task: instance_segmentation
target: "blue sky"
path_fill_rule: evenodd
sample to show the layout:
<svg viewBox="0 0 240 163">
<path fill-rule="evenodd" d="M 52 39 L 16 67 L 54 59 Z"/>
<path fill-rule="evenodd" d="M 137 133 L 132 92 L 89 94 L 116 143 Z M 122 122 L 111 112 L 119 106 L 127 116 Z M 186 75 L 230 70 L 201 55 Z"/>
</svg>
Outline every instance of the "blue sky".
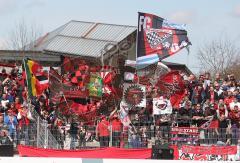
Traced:
<svg viewBox="0 0 240 163">
<path fill-rule="evenodd" d="M 152 13 L 175 22 L 187 24 L 189 38 L 192 43 L 191 52 L 188 57 L 186 50 L 184 50 L 174 56 L 168 58 L 167 60 L 187 64 L 194 72 L 198 71 L 199 66 L 197 61 L 196 54 L 199 47 L 208 42 L 225 37 L 235 42 L 240 48 L 240 42 L 238 38 L 240 37 L 240 0 L 157 0 L 94 0 L 29 0 L 0 0 L 0 48 L 4 47 L 3 42 L 8 39 L 9 33 L 13 29 L 15 24 L 21 19 L 23 19 L 30 24 L 33 22 L 43 29 L 43 32 L 49 32 L 71 20 L 77 20 L 109 23 L 131 25 L 137 25 L 137 11 Z"/>
</svg>

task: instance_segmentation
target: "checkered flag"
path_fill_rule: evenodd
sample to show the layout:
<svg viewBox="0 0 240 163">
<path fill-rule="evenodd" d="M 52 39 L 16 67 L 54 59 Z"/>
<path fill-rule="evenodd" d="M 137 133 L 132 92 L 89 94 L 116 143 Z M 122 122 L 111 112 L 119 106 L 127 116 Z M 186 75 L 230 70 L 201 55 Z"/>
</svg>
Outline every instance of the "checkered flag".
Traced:
<svg viewBox="0 0 240 163">
<path fill-rule="evenodd" d="M 138 15 L 138 19 L 137 42 L 137 46 L 136 48 L 138 69 L 147 66 L 142 66 L 142 64 L 149 65 L 158 62 L 158 61 L 168 57 L 175 54 L 181 50 L 189 45 L 190 45 L 190 41 L 188 39 L 185 24 L 177 24 L 173 22 L 169 22 L 169 21 L 159 16 L 148 13 L 143 13 L 139 12 Z M 145 29 L 142 23 L 142 18 L 144 17 L 149 17 L 151 21 L 148 22 L 148 27 L 146 28 Z"/>
<path fill-rule="evenodd" d="M 152 49 L 156 48 L 160 43 L 161 45 L 161 40 L 162 42 L 161 38 L 157 32 L 155 31 L 149 30 L 151 31 L 148 31 L 146 32 L 147 40 L 149 44 Z"/>
</svg>

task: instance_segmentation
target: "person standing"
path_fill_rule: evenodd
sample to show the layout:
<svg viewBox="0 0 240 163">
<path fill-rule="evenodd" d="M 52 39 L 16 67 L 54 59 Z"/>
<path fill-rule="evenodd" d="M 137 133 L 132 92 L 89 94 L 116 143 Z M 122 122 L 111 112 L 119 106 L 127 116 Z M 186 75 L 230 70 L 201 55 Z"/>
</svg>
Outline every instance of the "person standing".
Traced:
<svg viewBox="0 0 240 163">
<path fill-rule="evenodd" d="M 71 139 L 70 145 L 70 149 L 75 149 L 76 148 L 76 144 L 78 131 L 78 124 L 77 124 L 75 119 L 72 119 L 72 121 L 70 125 L 70 129 L 69 132 Z"/>
<path fill-rule="evenodd" d="M 228 108 L 224 106 L 226 105 L 220 104 L 217 111 L 216 111 L 218 119 L 219 125 L 218 130 L 219 130 L 218 132 L 219 140 L 223 142 L 225 142 L 228 135 L 226 134 L 228 134 L 227 130 L 228 132 L 227 128 L 229 127 L 228 117 L 229 119 L 229 114 L 227 109 Z"/>
<path fill-rule="evenodd" d="M 16 116 L 14 115 L 12 110 L 8 110 L 7 113 L 7 114 L 4 118 L 4 124 L 8 126 L 8 132 L 12 140 L 16 140 L 16 128 L 18 124 Z"/>
<path fill-rule="evenodd" d="M 112 146 L 116 147 L 120 147 L 120 143 L 121 133 L 123 128 L 123 124 L 122 123 L 119 119 L 117 114 L 115 113 L 113 116 L 111 123 L 112 127 L 112 139 L 113 141 Z"/>
<path fill-rule="evenodd" d="M 109 145 L 109 122 L 107 121 L 105 116 L 102 116 L 101 118 L 101 122 L 99 122 L 99 124 L 97 126 L 96 134 L 97 138 L 99 136 L 100 145 L 101 149 L 103 147 L 108 147 Z"/>
<path fill-rule="evenodd" d="M 78 136 L 79 142 L 79 148 L 84 147 L 86 147 L 86 130 L 82 125 L 79 130 Z"/>
<path fill-rule="evenodd" d="M 33 118 L 30 111 L 27 107 L 22 105 L 21 107 L 22 108 L 18 110 L 17 118 L 19 123 L 18 129 L 19 133 L 19 138 L 24 141 L 25 141 L 25 145 L 29 145 L 29 141 L 30 137 L 29 139 L 30 123 L 32 119 L 33 121 Z"/>
</svg>

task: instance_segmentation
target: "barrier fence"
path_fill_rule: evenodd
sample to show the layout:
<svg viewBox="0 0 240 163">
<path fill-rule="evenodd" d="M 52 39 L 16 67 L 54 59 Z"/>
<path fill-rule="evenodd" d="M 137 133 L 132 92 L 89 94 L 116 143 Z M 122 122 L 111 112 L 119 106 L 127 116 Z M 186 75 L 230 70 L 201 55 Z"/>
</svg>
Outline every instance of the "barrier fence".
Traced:
<svg viewBox="0 0 240 163">
<path fill-rule="evenodd" d="M 111 125 L 108 128 L 108 134 L 104 136 L 96 135 L 96 126 L 83 126 L 78 128 L 80 129 L 72 134 L 68 127 L 64 126 L 57 127 L 53 125 L 49 125 L 46 121 L 37 118 L 36 122 L 31 123 L 28 125 L 24 125 L 20 128 L 19 126 L 12 136 L 6 135 L 0 135 L 0 144 L 10 144 L 14 142 L 15 146 L 20 144 L 27 145 L 35 147 L 59 149 L 76 149 L 87 148 L 110 147 L 133 148 L 151 148 L 154 144 L 159 144 L 179 145 L 177 146 L 186 145 L 202 146 L 207 145 L 217 145 L 221 146 L 228 145 L 239 145 L 240 141 L 240 130 L 237 128 L 225 129 L 227 128 L 209 129 L 204 129 L 193 127 L 187 127 L 151 126 L 123 127 L 121 131 L 114 131 Z"/>
<path fill-rule="evenodd" d="M 151 148 L 156 145 L 160 147 L 166 145 L 173 146 L 178 149 L 179 159 L 196 159 L 200 158 L 198 154 L 196 155 L 197 152 L 203 150 L 198 147 L 215 146 L 220 149 L 222 147 L 228 147 L 224 150 L 228 150 L 230 146 L 237 147 L 238 153 L 237 155 L 240 155 L 240 129 L 233 126 L 226 128 L 201 128 L 193 126 L 191 127 L 181 127 L 180 122 L 176 127 L 168 126 L 170 125 L 161 126 L 151 123 L 140 124 L 131 125 L 127 127 L 117 126 L 117 127 L 111 124 L 103 127 L 104 132 L 100 132 L 97 127 L 99 124 L 85 126 L 77 125 L 74 129 L 70 127 L 71 124 L 61 126 L 54 124 L 50 124 L 45 120 L 41 118 L 34 108 L 30 106 L 31 111 L 33 118 L 29 124 L 24 124 L 15 127 L 11 134 L 6 132 L 0 132 L 0 145 L 12 145 L 15 147 L 23 145 L 46 149 L 61 149 L 82 150 L 91 148 L 114 147 L 125 149 L 134 149 L 143 148 L 141 149 Z M 190 155 L 182 150 L 186 146 L 193 146 L 196 151 Z M 209 160 L 217 156 L 209 154 L 207 160 Z M 230 156 L 235 158 L 235 155 Z M 233 160 L 239 159 L 237 157 Z"/>
<path fill-rule="evenodd" d="M 10 135 L 0 135 L 0 144 L 18 146 L 25 145 L 35 147 L 37 147 L 36 150 L 41 149 L 51 149 L 53 150 L 58 149 L 69 149 L 77 151 L 87 151 L 84 149 L 94 149 L 102 147 L 116 147 L 120 149 L 149 149 L 154 146 L 161 147 L 167 144 L 171 147 L 174 147 L 178 154 L 174 157 L 179 159 L 196 160 L 240 160 L 240 142 L 239 136 L 240 130 L 237 128 L 225 129 L 227 128 L 209 129 L 203 129 L 195 127 L 188 127 L 152 126 L 135 126 L 123 127 L 121 131 L 114 131 L 114 127 L 110 125 L 108 129 L 109 136 L 97 136 L 96 130 L 96 126 L 79 126 L 79 130 L 74 134 L 70 131 L 69 125 L 65 126 L 56 126 L 48 124 L 47 122 L 36 117 L 36 121 L 20 128 L 16 128 L 15 134 L 12 139 Z M 217 152 L 229 151 L 232 147 L 237 150 L 237 154 L 214 154 Z M 200 154 L 198 152 L 206 151 L 206 147 L 209 147 L 208 154 Z M 27 154 L 29 149 L 25 149 Z M 48 155 L 46 151 L 44 155 Z M 190 153 L 186 153 L 187 150 Z M 209 154 L 209 153 L 213 152 L 213 154 Z M 64 156 L 64 150 L 63 151 Z"/>
<path fill-rule="evenodd" d="M 12 127 L 11 131 L 6 127 L 0 130 L 0 144 L 7 145 L 12 145 L 15 147 L 20 144 L 25 145 L 42 148 L 46 148 L 61 149 L 60 145 L 59 144 L 56 139 L 57 134 L 52 132 L 47 121 L 41 118 L 32 105 L 30 105 L 29 108 L 31 112 L 32 116 L 32 119 L 30 123 L 26 123 L 26 122 L 16 126 Z"/>
</svg>

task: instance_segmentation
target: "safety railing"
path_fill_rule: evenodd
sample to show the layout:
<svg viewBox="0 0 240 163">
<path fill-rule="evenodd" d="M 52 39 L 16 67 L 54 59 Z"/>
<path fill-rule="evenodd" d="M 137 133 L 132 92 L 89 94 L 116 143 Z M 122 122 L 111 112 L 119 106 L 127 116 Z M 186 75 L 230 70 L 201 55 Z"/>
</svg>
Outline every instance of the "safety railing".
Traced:
<svg viewBox="0 0 240 163">
<path fill-rule="evenodd" d="M 30 123 L 25 121 L 26 122 L 22 122 L 16 126 L 7 126 L 0 128 L 0 145 L 2 144 L 9 145 L 7 144 L 12 145 L 15 147 L 20 144 L 25 145 L 43 148 L 49 148 L 58 149 L 62 148 L 59 143 L 56 139 L 56 132 L 54 133 L 49 127 L 49 126 L 48 122 L 40 117 L 33 107 L 30 104 L 29 108 L 32 114 L 32 118 Z M 1 126 L 5 126 L 2 124 L 0 124 Z"/>
<path fill-rule="evenodd" d="M 36 147 L 49 148 L 58 149 L 62 148 L 61 147 L 56 138 L 56 133 L 54 133 L 50 130 L 49 125 L 47 121 L 41 118 L 34 108 L 33 104 L 32 106 L 31 104 L 29 107 L 33 116 L 34 120 L 31 124 L 32 128 L 32 133 L 35 134 L 35 143 Z"/>
<path fill-rule="evenodd" d="M 23 125 L 21 128 L 17 127 L 13 138 L 6 134 L 0 134 L 0 144 L 16 143 L 16 145 L 20 144 L 33 146 L 35 147 L 59 149 L 74 149 L 89 148 L 108 147 L 110 146 L 124 148 L 151 148 L 153 145 L 160 144 L 179 145 L 177 146 L 186 145 L 202 146 L 207 145 L 217 145 L 221 146 L 228 145 L 240 145 L 240 129 L 236 128 L 226 129 L 222 128 L 212 129 L 204 129 L 193 127 L 174 127 L 164 126 L 160 127 L 156 126 L 138 126 L 136 127 L 132 126 L 119 128 L 116 131 L 113 126 L 109 125 L 107 130 L 100 132 L 96 133 L 96 126 L 79 126 L 77 131 L 74 132 L 70 131 L 70 126 L 56 126 L 47 124 L 47 122 L 39 119 L 36 120 L 42 122 L 35 122 L 28 125 Z"/>
</svg>

